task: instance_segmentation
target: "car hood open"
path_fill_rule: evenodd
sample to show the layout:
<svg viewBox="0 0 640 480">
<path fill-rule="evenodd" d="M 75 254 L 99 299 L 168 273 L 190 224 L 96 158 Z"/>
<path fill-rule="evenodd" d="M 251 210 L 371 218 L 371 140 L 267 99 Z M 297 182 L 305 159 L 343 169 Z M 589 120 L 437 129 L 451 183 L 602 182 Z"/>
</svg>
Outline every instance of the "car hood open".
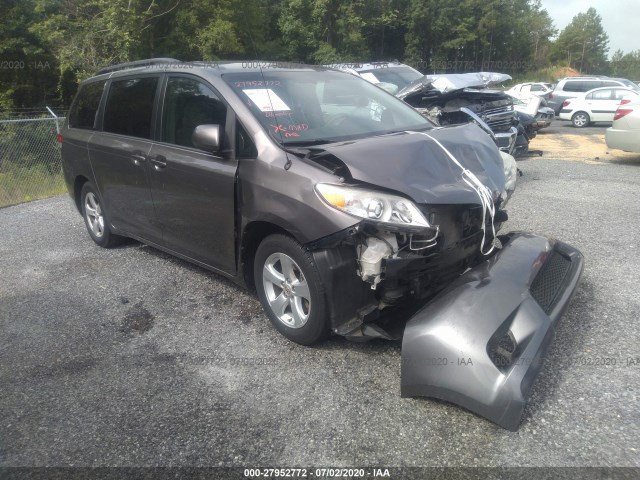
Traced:
<svg viewBox="0 0 640 480">
<path fill-rule="evenodd" d="M 322 146 L 323 152 L 333 155 L 346 165 L 353 179 L 377 186 L 403 193 L 419 203 L 446 204 L 469 204 L 478 203 L 478 194 L 463 181 L 461 167 L 455 164 L 438 142 L 448 150 L 462 166 L 474 173 L 479 180 L 493 192 L 496 199 L 505 187 L 505 174 L 499 151 L 489 136 L 473 124 L 428 130 L 423 132 L 403 132 Z"/>
</svg>

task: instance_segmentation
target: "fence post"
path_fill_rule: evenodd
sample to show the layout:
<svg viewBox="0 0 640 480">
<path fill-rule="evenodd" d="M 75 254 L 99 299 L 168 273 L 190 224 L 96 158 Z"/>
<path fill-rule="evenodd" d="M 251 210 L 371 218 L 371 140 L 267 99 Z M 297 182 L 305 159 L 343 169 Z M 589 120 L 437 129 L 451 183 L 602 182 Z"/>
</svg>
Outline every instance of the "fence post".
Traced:
<svg viewBox="0 0 640 480">
<path fill-rule="evenodd" d="M 59 118 L 47 105 L 46 108 L 51 115 L 55 118 L 56 128 L 57 134 L 61 133 L 60 132 L 59 122 L 58 118 Z"/>
</svg>

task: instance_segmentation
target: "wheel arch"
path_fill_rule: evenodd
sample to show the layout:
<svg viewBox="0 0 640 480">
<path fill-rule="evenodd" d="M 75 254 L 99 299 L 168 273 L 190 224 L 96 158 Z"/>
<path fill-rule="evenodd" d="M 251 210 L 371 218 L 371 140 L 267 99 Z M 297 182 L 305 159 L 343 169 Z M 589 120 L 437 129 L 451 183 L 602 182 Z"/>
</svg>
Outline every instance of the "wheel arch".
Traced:
<svg viewBox="0 0 640 480">
<path fill-rule="evenodd" d="M 239 268 L 244 284 L 251 290 L 255 290 L 254 269 L 254 261 L 256 252 L 258 247 L 263 240 L 270 235 L 275 234 L 282 234 L 293 238 L 298 242 L 302 243 L 299 238 L 288 229 L 281 225 L 268 221 L 253 221 L 247 224 L 242 231 Z"/>
<path fill-rule="evenodd" d="M 73 196 L 74 202 L 78 211 L 78 212 L 82 213 L 81 204 L 81 199 L 80 197 L 82 189 L 85 183 L 89 181 L 86 177 L 82 175 L 78 175 L 74 180 L 73 191 Z"/>
</svg>

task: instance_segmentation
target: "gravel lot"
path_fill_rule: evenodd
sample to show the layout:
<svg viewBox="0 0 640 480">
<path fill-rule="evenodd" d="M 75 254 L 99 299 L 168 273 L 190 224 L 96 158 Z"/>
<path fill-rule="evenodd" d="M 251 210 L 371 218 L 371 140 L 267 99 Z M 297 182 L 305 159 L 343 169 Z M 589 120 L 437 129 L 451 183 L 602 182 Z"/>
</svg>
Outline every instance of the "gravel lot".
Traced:
<svg viewBox="0 0 640 480">
<path fill-rule="evenodd" d="M 362 345 L 335 338 L 311 349 L 291 344 L 271 328 L 256 299 L 222 278 L 135 242 L 110 251 L 94 246 L 67 196 L 0 209 L 0 466 L 84 465 L 89 466 L 223 465 L 228 466 L 580 466 L 640 466 L 640 367 L 639 220 L 640 156 L 613 152 L 596 160 L 593 151 L 579 159 L 571 152 L 571 142 L 601 142 L 603 127 L 585 133 L 557 125 L 533 141 L 531 148 L 546 148 L 547 155 L 518 162 L 524 174 L 509 209 L 511 219 L 504 229 L 526 230 L 557 237 L 581 249 L 587 259 L 583 283 L 562 322 L 537 381 L 519 432 L 511 433 L 453 405 L 427 399 L 401 399 L 399 393 L 400 347 L 380 341 Z M 616 365 L 600 365 L 603 357 Z"/>
</svg>

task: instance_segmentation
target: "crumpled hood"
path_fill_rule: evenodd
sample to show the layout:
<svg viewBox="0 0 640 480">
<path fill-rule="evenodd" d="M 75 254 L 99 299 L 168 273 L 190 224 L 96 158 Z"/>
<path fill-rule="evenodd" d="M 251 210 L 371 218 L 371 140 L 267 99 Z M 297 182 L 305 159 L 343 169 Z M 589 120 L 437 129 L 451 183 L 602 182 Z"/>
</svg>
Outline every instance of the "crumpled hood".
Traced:
<svg viewBox="0 0 640 480">
<path fill-rule="evenodd" d="M 404 99 L 416 93 L 426 90 L 435 90 L 441 93 L 446 93 L 467 88 L 476 88 L 481 89 L 508 81 L 513 78 L 506 74 L 491 72 L 476 72 L 478 73 L 426 75 L 408 85 L 395 95 L 402 99 Z"/>
<path fill-rule="evenodd" d="M 404 133 L 381 136 L 323 146 L 323 150 L 332 154 L 345 163 L 354 179 L 403 193 L 418 203 L 429 204 L 479 204 L 478 194 L 462 180 L 461 169 L 431 137 L 438 140 L 464 167 L 471 171 L 497 196 L 504 191 L 505 179 L 503 164 L 498 149 L 488 135 L 473 123 L 458 126 L 429 130 L 422 133 Z"/>
</svg>

